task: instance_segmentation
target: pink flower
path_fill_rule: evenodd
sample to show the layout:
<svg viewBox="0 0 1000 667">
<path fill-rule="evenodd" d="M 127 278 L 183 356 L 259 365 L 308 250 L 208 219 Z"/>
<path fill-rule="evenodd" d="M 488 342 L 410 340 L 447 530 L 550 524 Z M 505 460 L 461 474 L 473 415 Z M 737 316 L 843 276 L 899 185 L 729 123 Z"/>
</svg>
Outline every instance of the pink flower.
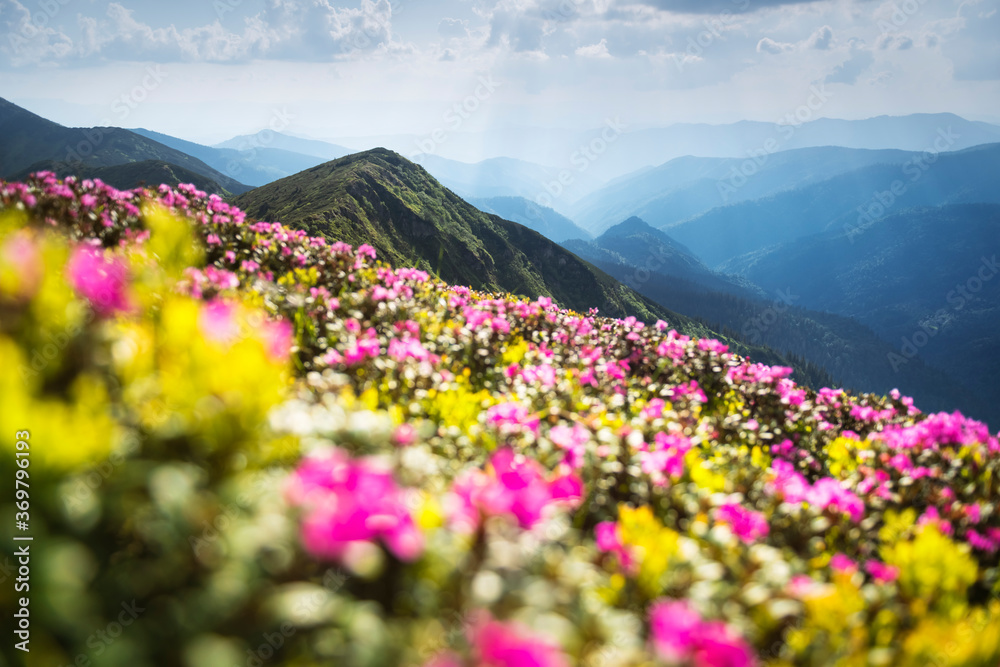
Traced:
<svg viewBox="0 0 1000 667">
<path fill-rule="evenodd" d="M 284 319 L 277 319 L 279 320 L 268 321 L 263 328 L 263 335 L 270 357 L 275 360 L 283 361 L 288 359 L 293 345 L 294 333 L 291 323 Z"/>
<path fill-rule="evenodd" d="M 616 522 L 607 521 L 598 523 L 595 529 L 596 544 L 599 550 L 612 553 L 616 555 L 623 569 L 627 571 L 631 571 L 635 563 L 631 553 L 622 540 L 620 528 Z"/>
<path fill-rule="evenodd" d="M 579 424 L 574 424 L 572 428 L 562 425 L 558 425 L 551 428 L 548 435 L 549 439 L 558 447 L 566 452 L 564 461 L 571 469 L 578 469 L 583 466 L 586 446 L 590 439 L 591 434 L 590 430 Z"/>
<path fill-rule="evenodd" d="M 515 402 L 509 402 L 491 406 L 486 412 L 486 423 L 496 428 L 502 434 L 512 434 L 529 431 L 537 436 L 539 421 L 538 417 L 530 417 L 527 408 L 522 404 Z"/>
<path fill-rule="evenodd" d="M 436 655 L 423 665 L 423 667 L 463 667 L 464 663 L 454 653 L 447 652 Z"/>
<path fill-rule="evenodd" d="M 403 423 L 396 427 L 393 433 L 392 438 L 393 443 L 399 446 L 403 447 L 411 445 L 416 441 L 417 435 L 415 428 L 411 424 Z"/>
<path fill-rule="evenodd" d="M 0 246 L 0 259 L 10 272 L 8 282 L 0 282 L 0 294 L 5 289 L 15 297 L 19 299 L 29 299 L 36 294 L 41 285 L 43 276 L 43 265 L 40 252 L 32 238 L 25 232 L 10 234 Z"/>
<path fill-rule="evenodd" d="M 404 339 L 394 338 L 390 340 L 387 353 L 389 357 L 398 362 L 403 362 L 408 359 L 413 359 L 420 362 L 425 361 L 435 361 L 439 358 L 432 354 L 415 338 L 408 337 Z"/>
<path fill-rule="evenodd" d="M 584 495 L 582 483 L 574 473 L 557 476 L 550 480 L 546 479 L 543 468 L 537 461 L 515 453 L 509 448 L 503 448 L 494 453 L 490 461 L 490 472 L 475 469 L 460 476 L 453 485 L 450 497 L 452 508 L 448 515 L 451 523 L 460 529 L 471 532 L 478 527 L 481 516 L 512 515 L 522 528 L 529 529 L 538 523 L 549 509 L 558 504 L 577 506 Z"/>
<path fill-rule="evenodd" d="M 482 667 L 569 667 L 569 662 L 558 646 L 532 633 L 528 629 L 513 623 L 503 623 L 492 619 L 485 611 L 469 630 L 470 641 Z"/>
<path fill-rule="evenodd" d="M 830 562 L 830 568 L 838 572 L 847 573 L 856 572 L 858 568 L 857 563 L 843 553 L 837 553 L 832 556 Z"/>
<path fill-rule="evenodd" d="M 894 566 L 888 565 L 879 561 L 870 560 L 865 563 L 865 570 L 877 581 L 881 583 L 886 583 L 894 581 L 899 577 L 899 569 Z"/>
<path fill-rule="evenodd" d="M 341 562 L 352 543 L 381 540 L 400 560 L 413 561 L 423 552 L 423 538 L 406 507 L 404 493 L 395 483 L 390 472 L 367 460 L 352 460 L 346 452 L 335 449 L 327 454 L 306 459 L 290 477 L 286 491 L 290 502 L 305 509 L 302 531 L 302 540 L 307 551 L 318 557 Z"/>
<path fill-rule="evenodd" d="M 117 312 L 129 310 L 130 306 L 127 296 L 128 272 L 126 264 L 119 257 L 107 258 L 100 249 L 79 244 L 74 250 L 67 265 L 68 278 L 75 291 L 88 300 L 96 312 L 102 316 L 109 316 Z"/>
<path fill-rule="evenodd" d="M 757 664 L 752 651 L 746 642 L 728 626 L 718 621 L 706 621 L 684 601 L 663 600 L 654 603 L 650 610 L 650 620 L 651 638 L 654 649 L 661 657 L 671 662 L 690 661 L 698 667 L 748 667 Z"/>
<path fill-rule="evenodd" d="M 207 338 L 214 342 L 226 345 L 232 344 L 240 335 L 240 327 L 236 315 L 236 308 L 234 304 L 220 299 L 213 299 L 202 308 L 199 318 L 200 327 Z"/>
<path fill-rule="evenodd" d="M 769 526 L 763 514 L 752 510 L 746 509 L 735 503 L 728 503 L 717 508 L 715 513 L 717 521 L 728 524 L 736 535 L 745 543 L 750 543 L 769 534 Z"/>
<path fill-rule="evenodd" d="M 659 398 L 654 398 L 642 409 L 641 414 L 643 419 L 650 421 L 661 417 L 665 408 L 665 402 Z"/>
<path fill-rule="evenodd" d="M 863 501 L 852 492 L 844 488 L 839 481 L 833 478 L 824 478 L 817 481 L 807 495 L 807 502 L 822 509 L 830 507 L 849 515 L 854 522 L 860 521 L 864 514 L 865 507 Z"/>
<path fill-rule="evenodd" d="M 728 346 L 714 339 L 699 339 L 697 343 L 698 350 L 709 351 L 719 355 L 724 355 L 728 350 Z"/>
</svg>

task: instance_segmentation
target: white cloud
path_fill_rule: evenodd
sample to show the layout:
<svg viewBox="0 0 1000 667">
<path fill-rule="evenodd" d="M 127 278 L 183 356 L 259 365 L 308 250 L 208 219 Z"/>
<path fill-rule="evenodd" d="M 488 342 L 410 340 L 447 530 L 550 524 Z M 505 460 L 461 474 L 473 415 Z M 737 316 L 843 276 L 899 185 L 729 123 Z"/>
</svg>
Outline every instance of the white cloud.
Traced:
<svg viewBox="0 0 1000 667">
<path fill-rule="evenodd" d="M 607 39 L 603 38 L 598 43 L 577 48 L 574 53 L 578 56 L 593 58 L 611 58 L 607 45 Z"/>
<path fill-rule="evenodd" d="M 438 33 L 443 37 L 450 39 L 467 37 L 469 33 L 468 28 L 468 21 L 460 19 L 450 18 L 444 18 L 438 25 Z"/>
<path fill-rule="evenodd" d="M 225 28 L 218 20 L 206 25 L 180 29 L 174 26 L 154 27 L 136 19 L 132 10 L 117 2 L 109 3 L 104 18 L 79 16 L 79 37 L 75 42 L 64 35 L 59 36 L 49 29 L 47 42 L 34 39 L 34 47 L 21 56 L 22 61 L 39 62 L 49 58 L 94 58 L 129 61 L 152 60 L 160 62 L 242 62 L 263 58 L 322 62 L 355 57 L 368 53 L 402 53 L 411 48 L 395 40 L 392 31 L 392 6 L 388 0 L 362 0 L 360 8 L 338 8 L 326 0 L 272 0 L 262 11 L 246 18 L 243 31 L 238 33 Z M 8 18 L 8 31 L 24 32 L 19 26 L 28 21 L 27 12 L 16 0 L 0 0 L 11 8 L 4 16 L 15 16 L 16 26 Z M 56 36 L 58 49 L 50 44 Z M 42 43 L 49 43 L 48 49 L 39 47 Z M 12 64 L 20 64 L 12 57 Z"/>
<path fill-rule="evenodd" d="M 72 50 L 72 40 L 62 32 L 52 27 L 51 23 L 57 14 L 47 12 L 39 7 L 33 12 L 16 0 L 0 0 L 0 32 L 3 36 L 0 40 L 0 62 L 5 62 L 13 66 L 35 63 L 45 63 L 65 58 Z M 59 5 L 55 5 L 55 13 L 63 8 Z"/>
<path fill-rule="evenodd" d="M 841 83 L 851 85 L 855 84 L 862 73 L 863 73 L 874 63 L 874 57 L 871 51 L 856 44 L 852 46 L 852 52 L 850 57 L 835 68 L 825 79 L 824 83 Z"/>
<path fill-rule="evenodd" d="M 777 42 L 769 38 L 765 37 L 759 41 L 756 47 L 756 52 L 761 53 L 778 54 L 789 51 L 794 50 L 795 46 L 793 44 Z"/>
<path fill-rule="evenodd" d="M 831 48 L 834 34 L 832 28 L 828 25 L 824 25 L 810 36 L 806 41 L 806 47 L 819 50 L 827 50 Z"/>
</svg>

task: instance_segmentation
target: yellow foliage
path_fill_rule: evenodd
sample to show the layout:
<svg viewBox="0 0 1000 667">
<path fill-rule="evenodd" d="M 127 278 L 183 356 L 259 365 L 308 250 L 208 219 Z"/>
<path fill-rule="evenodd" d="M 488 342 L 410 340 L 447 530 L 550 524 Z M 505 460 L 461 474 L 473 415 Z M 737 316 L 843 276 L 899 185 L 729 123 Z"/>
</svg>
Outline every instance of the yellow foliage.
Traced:
<svg viewBox="0 0 1000 667">
<path fill-rule="evenodd" d="M 842 478 L 854 472 L 858 466 L 858 462 L 856 454 L 861 444 L 859 441 L 849 438 L 840 436 L 827 446 L 826 452 L 829 463 L 829 468 L 833 476 L 838 478 Z"/>
<path fill-rule="evenodd" d="M 623 543 L 631 549 L 636 558 L 638 565 L 637 583 L 650 599 L 660 594 L 663 588 L 663 578 L 678 555 L 680 535 L 675 531 L 662 525 L 654 515 L 649 505 L 634 509 L 623 505 L 619 507 L 619 523 Z"/>
<path fill-rule="evenodd" d="M 205 443 L 210 450 L 226 444 L 234 444 L 262 423 L 268 410 L 279 401 L 287 384 L 286 365 L 270 357 L 266 345 L 255 333 L 264 317 L 234 304 L 231 311 L 231 338 L 215 341 L 205 333 L 205 306 L 191 299 L 170 295 L 163 304 L 157 318 L 118 322 L 118 330 L 121 340 L 114 355 L 117 368 L 125 380 L 125 397 L 137 408 L 142 426 L 165 435 L 207 428 Z"/>
<path fill-rule="evenodd" d="M 173 215 L 161 205 L 149 201 L 142 208 L 143 221 L 151 233 L 146 247 L 159 261 L 160 268 L 172 279 L 179 279 L 187 267 L 197 267 L 203 264 L 203 251 L 193 232 L 191 220 Z"/>
<path fill-rule="evenodd" d="M 884 561 L 899 568 L 899 584 L 902 594 L 910 600 L 915 610 L 933 609 L 947 618 L 958 620 L 966 609 L 966 591 L 978 578 L 978 567 L 967 546 L 954 543 L 940 531 L 936 524 L 931 523 L 922 527 L 913 540 L 899 542 L 883 546 L 881 550 Z"/>
<path fill-rule="evenodd" d="M 725 491 L 727 484 L 726 478 L 723 474 L 715 472 L 711 462 L 702 457 L 700 450 L 695 446 L 684 456 L 685 466 L 689 473 L 692 481 L 699 487 L 713 493 Z"/>
</svg>

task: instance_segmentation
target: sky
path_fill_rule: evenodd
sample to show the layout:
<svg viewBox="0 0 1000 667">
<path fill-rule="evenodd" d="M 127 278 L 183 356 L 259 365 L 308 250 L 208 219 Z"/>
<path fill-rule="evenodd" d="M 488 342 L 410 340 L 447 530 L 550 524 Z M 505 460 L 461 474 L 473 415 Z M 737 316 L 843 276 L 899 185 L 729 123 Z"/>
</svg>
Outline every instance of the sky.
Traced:
<svg viewBox="0 0 1000 667">
<path fill-rule="evenodd" d="M 814 116 L 853 119 L 888 114 L 952 112 L 970 119 L 1000 123 L 1000 0 L 220 0 L 124 1 L 84 0 L 0 0 L 0 96 L 63 125 L 141 127 L 208 144 L 267 127 L 300 136 L 328 139 L 406 134 L 422 137 L 449 131 L 475 132 L 526 127 L 595 129 L 613 118 L 627 119 L 630 128 L 664 126 L 680 122 L 728 123 L 743 120 L 776 122 L 810 101 L 821 99 Z"/>
</svg>

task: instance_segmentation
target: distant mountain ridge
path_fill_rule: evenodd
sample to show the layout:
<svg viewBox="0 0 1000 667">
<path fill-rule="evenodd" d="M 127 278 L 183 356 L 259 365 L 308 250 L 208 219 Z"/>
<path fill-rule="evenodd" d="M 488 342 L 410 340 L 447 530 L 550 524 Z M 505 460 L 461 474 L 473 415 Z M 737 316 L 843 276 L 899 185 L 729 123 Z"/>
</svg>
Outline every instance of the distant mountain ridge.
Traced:
<svg viewBox="0 0 1000 667">
<path fill-rule="evenodd" d="M 520 224 L 478 210 L 438 183 L 424 168 L 387 149 L 375 149 L 335 160 L 261 187 L 235 198 L 233 202 L 254 219 L 277 220 L 315 235 L 356 245 L 371 244 L 381 258 L 397 266 L 412 266 L 427 270 L 450 283 L 493 292 L 506 292 L 532 297 L 548 295 L 561 305 L 583 312 L 595 306 L 602 314 L 618 317 L 634 316 L 650 323 L 662 318 L 683 333 L 719 336 L 739 352 L 766 363 L 792 365 L 789 359 L 763 346 L 748 344 L 733 336 L 721 336 L 700 322 L 664 308 L 536 232 Z M 821 369 L 796 364 L 799 381 L 827 385 L 831 378 Z"/>
<path fill-rule="evenodd" d="M 591 235 L 573 222 L 553 209 L 539 205 L 522 197 L 504 196 L 506 197 L 476 198 L 466 198 L 467 201 L 481 210 L 521 224 L 540 233 L 547 238 L 558 243 L 571 239 L 590 239 Z"/>
<path fill-rule="evenodd" d="M 0 98 L 0 135 L 4 136 L 4 141 L 0 143 L 0 177 L 11 177 L 44 168 L 53 169 L 60 176 L 70 175 L 81 169 L 116 167 L 150 161 L 165 163 L 199 174 L 216 185 L 220 194 L 238 194 L 248 191 L 250 187 L 213 168 L 201 160 L 151 139 L 122 128 L 112 127 L 84 128 L 68 128 L 43 118 Z M 139 170 L 148 169 L 147 164 Z"/>
<path fill-rule="evenodd" d="M 220 171 L 243 180 L 247 184 L 255 187 L 298 172 L 321 163 L 323 159 L 310 155 L 306 155 L 271 147 L 259 147 L 254 149 L 242 150 L 210 147 L 149 130 L 139 128 L 132 131 L 193 156 Z"/>
<path fill-rule="evenodd" d="M 532 230 L 499 217 L 483 213 L 438 184 L 424 169 L 389 150 L 375 149 L 329 162 L 261 187 L 234 199 L 234 203 L 256 219 L 274 219 L 306 229 L 312 234 L 356 244 L 367 243 L 375 247 L 380 256 L 397 266 L 412 266 L 427 269 L 447 281 L 479 289 L 510 292 L 531 297 L 548 294 L 566 307 L 586 310 L 594 305 L 607 314 L 651 318 L 666 317 L 665 312 Z"/>
<path fill-rule="evenodd" d="M 564 246 L 589 261 L 619 263 L 634 267 L 635 271 L 625 282 L 633 287 L 644 280 L 653 272 L 691 282 L 710 289 L 750 296 L 750 291 L 726 277 L 711 270 L 686 247 L 664 232 L 654 228 L 640 218 L 634 216 L 606 230 L 602 235 L 591 241 L 575 239 L 564 242 Z"/>
<path fill-rule="evenodd" d="M 870 221 L 910 207 L 965 203 L 1000 203 L 1000 189 L 997 176 L 1000 172 L 1000 144 L 989 144 L 955 152 L 941 153 L 930 163 L 923 154 L 914 154 L 903 164 L 876 164 L 836 175 L 828 179 L 758 199 L 716 208 L 687 220 L 663 227 L 671 236 L 686 245 L 709 266 L 718 267 L 740 256 L 825 231 L 862 233 Z"/>
<path fill-rule="evenodd" d="M 993 415 L 995 411 L 979 392 L 963 383 L 962 376 L 940 370 L 949 367 L 914 359 L 899 369 L 890 356 L 898 351 L 892 343 L 879 337 L 870 326 L 844 315 L 819 312 L 792 277 L 797 272 L 811 276 L 807 265 L 798 265 L 779 282 L 765 282 L 766 292 L 744 278 L 713 273 L 676 241 L 636 217 L 614 226 L 592 242 L 566 241 L 563 245 L 664 307 L 698 319 L 709 328 L 744 340 L 751 345 L 764 345 L 792 359 L 800 369 L 812 365 L 826 370 L 840 384 L 862 391 L 885 393 L 896 387 L 918 397 L 928 409 L 949 409 L 958 404 L 974 415 Z"/>
</svg>

